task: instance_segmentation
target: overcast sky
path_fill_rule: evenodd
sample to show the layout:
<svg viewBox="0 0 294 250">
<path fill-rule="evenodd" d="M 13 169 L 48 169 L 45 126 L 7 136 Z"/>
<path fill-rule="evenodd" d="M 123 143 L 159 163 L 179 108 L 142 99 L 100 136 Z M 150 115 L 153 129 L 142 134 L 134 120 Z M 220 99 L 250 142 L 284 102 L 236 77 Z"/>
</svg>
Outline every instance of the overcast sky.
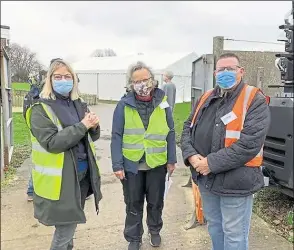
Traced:
<svg viewBox="0 0 294 250">
<path fill-rule="evenodd" d="M 275 42 L 283 32 L 277 28 L 283 23 L 285 14 L 291 9 L 291 1 L 271 1 L 265 2 L 247 1 L 213 2 L 196 1 L 184 2 L 109 2 L 43 2 L 39 1 L 31 2 L 15 2 L 1 1 L 1 24 L 10 26 L 11 41 L 27 46 L 37 53 L 42 63 L 47 66 L 49 61 L 55 57 L 61 57 L 74 62 L 88 56 L 94 50 L 98 48 L 113 48 L 118 55 L 122 55 L 141 52 L 146 53 L 189 53 L 194 51 L 199 55 L 212 52 L 212 36 L 223 36 L 234 39 Z M 258 44 L 235 42 L 231 42 L 226 46 L 239 49 L 255 49 L 274 50 L 278 47 L 273 44 Z"/>
</svg>

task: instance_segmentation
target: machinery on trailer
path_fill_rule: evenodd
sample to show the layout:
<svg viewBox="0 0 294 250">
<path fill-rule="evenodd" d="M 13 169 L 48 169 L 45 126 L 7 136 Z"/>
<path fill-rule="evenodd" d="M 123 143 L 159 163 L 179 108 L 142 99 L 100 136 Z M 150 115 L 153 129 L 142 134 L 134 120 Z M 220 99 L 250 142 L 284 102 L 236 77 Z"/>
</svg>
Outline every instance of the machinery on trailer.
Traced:
<svg viewBox="0 0 294 250">
<path fill-rule="evenodd" d="M 294 2 L 292 2 L 292 10 L 285 16 L 285 24 L 278 27 L 284 31 L 286 35 L 285 39 L 279 41 L 285 42 L 285 53 L 277 54 L 277 58 L 275 63 L 277 68 L 281 71 L 281 85 L 271 85 L 268 87 L 275 88 L 282 91 L 274 96 L 270 97 L 271 124 L 264 145 L 264 151 L 263 172 L 266 177 L 269 177 L 269 184 L 270 186 L 274 185 L 280 188 L 282 192 L 289 196 L 294 197 L 293 184 L 293 171 L 294 167 L 293 156 L 293 105 L 294 91 L 293 66 L 294 54 L 293 31 L 293 18 Z"/>
</svg>

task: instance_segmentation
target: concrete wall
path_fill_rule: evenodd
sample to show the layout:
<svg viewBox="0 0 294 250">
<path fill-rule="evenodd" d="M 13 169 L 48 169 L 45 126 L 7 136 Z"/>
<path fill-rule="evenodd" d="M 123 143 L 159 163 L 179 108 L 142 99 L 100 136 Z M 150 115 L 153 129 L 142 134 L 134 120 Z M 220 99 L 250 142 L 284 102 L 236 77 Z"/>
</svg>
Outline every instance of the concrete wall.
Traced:
<svg viewBox="0 0 294 250">
<path fill-rule="evenodd" d="M 223 53 L 232 52 L 236 54 L 240 59 L 240 63 L 245 69 L 245 75 L 244 79 L 251 85 L 257 86 L 261 87 L 265 94 L 269 95 L 273 95 L 281 90 L 277 89 L 268 88 L 267 85 L 281 85 L 280 76 L 280 71 L 276 68 L 274 63 L 276 58 L 275 55 L 278 52 L 271 52 L 249 51 L 244 51 L 224 50 L 224 37 L 214 37 L 213 42 L 213 53 L 216 59 Z"/>
</svg>

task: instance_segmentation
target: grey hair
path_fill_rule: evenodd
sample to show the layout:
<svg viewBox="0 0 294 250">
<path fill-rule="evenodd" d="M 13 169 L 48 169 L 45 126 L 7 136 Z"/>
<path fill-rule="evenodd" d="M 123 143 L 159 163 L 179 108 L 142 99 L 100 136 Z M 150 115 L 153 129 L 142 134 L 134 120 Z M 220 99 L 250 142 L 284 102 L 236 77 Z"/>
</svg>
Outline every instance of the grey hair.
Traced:
<svg viewBox="0 0 294 250">
<path fill-rule="evenodd" d="M 129 66 L 127 73 L 127 84 L 126 88 L 129 89 L 131 89 L 132 83 L 132 77 L 134 72 L 142 69 L 146 69 L 150 74 L 150 77 L 153 81 L 153 85 L 155 85 L 154 76 L 154 75 L 150 67 L 148 67 L 145 63 L 138 61 L 138 62 Z"/>
<path fill-rule="evenodd" d="M 167 71 L 163 74 L 170 80 L 172 80 L 174 76 L 173 72 L 171 71 Z"/>
</svg>

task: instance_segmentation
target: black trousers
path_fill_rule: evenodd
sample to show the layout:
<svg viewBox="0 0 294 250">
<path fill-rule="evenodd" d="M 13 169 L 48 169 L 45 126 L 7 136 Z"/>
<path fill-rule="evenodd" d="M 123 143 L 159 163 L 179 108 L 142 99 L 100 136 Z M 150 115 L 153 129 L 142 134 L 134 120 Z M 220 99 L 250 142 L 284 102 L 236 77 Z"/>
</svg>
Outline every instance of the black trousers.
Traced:
<svg viewBox="0 0 294 250">
<path fill-rule="evenodd" d="M 162 212 L 164 204 L 165 178 L 167 171 L 166 166 L 162 166 L 146 171 L 138 171 L 138 175 L 128 172 L 125 173 L 126 179 L 122 181 L 123 187 L 124 198 L 126 206 L 126 216 L 124 234 L 125 239 L 129 242 L 136 241 L 141 241 L 144 232 L 142 223 L 143 215 L 144 201 L 146 195 L 147 207 L 147 225 L 150 234 L 158 234 L 162 228 L 163 224 L 162 217 Z"/>
</svg>

